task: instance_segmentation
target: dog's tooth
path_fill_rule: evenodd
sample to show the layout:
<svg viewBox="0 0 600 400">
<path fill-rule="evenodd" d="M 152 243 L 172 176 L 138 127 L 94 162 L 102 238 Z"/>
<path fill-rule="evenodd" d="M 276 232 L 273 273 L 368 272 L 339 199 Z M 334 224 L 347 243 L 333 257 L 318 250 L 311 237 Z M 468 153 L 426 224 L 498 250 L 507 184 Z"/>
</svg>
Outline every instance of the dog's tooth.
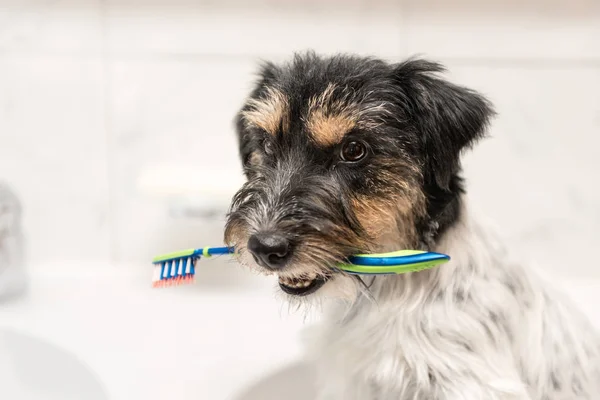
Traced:
<svg viewBox="0 0 600 400">
<path fill-rule="evenodd" d="M 293 278 L 287 277 L 280 277 L 279 279 L 280 283 L 286 286 L 294 288 L 298 288 L 300 283 L 302 282 L 299 282 Z"/>
<path fill-rule="evenodd" d="M 300 289 L 309 287 L 318 276 L 312 272 L 305 275 L 299 276 L 279 276 L 279 282 L 283 285 L 291 288 Z"/>
</svg>

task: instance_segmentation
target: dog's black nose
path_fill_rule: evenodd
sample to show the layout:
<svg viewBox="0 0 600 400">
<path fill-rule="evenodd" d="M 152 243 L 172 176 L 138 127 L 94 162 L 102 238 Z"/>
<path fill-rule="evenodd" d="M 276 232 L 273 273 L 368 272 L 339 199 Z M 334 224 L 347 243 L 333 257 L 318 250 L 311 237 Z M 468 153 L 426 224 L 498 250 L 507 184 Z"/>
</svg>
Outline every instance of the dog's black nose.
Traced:
<svg viewBox="0 0 600 400">
<path fill-rule="evenodd" d="M 248 241 L 247 247 L 258 264 L 269 269 L 278 269 L 283 267 L 287 262 L 291 253 L 290 250 L 290 243 L 286 238 L 280 235 L 269 233 L 259 233 L 251 236 Z"/>
</svg>

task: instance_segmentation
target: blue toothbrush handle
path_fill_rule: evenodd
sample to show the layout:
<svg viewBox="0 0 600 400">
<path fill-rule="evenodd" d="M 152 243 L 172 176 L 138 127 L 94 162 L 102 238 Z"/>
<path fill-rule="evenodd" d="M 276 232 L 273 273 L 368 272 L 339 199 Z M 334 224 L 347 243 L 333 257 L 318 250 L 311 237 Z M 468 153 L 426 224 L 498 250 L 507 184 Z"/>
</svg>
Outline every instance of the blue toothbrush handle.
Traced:
<svg viewBox="0 0 600 400">
<path fill-rule="evenodd" d="M 365 266 L 384 266 L 405 265 L 437 260 L 448 260 L 449 256 L 443 254 L 432 252 L 427 252 L 425 253 L 404 256 L 388 257 L 370 257 L 366 256 L 354 257 L 350 257 L 349 260 L 350 264 Z"/>
<path fill-rule="evenodd" d="M 194 252 L 194 255 L 199 256 L 205 257 L 209 257 L 215 255 L 231 254 L 235 252 L 234 248 L 232 247 L 206 247 L 199 249 Z"/>
<path fill-rule="evenodd" d="M 215 247 L 213 248 L 209 248 L 208 252 L 210 255 L 214 255 L 231 254 L 235 252 L 235 251 L 233 247 Z"/>
</svg>

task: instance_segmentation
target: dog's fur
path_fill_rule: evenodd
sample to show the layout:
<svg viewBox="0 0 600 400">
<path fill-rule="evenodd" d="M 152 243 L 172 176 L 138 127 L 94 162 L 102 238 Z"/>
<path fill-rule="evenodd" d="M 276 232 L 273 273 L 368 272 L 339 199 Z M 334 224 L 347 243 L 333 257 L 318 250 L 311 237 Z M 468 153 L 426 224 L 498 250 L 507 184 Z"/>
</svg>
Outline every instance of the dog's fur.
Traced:
<svg viewBox="0 0 600 400">
<path fill-rule="evenodd" d="M 245 246 L 250 236 L 258 232 L 276 232 L 288 239 L 293 252 L 290 262 L 276 272 L 281 278 L 317 276 L 327 282 L 316 293 L 300 298 L 290 296 L 291 301 L 309 305 L 323 304 L 327 317 L 314 341 L 313 357 L 319 368 L 320 399 L 351 400 L 432 399 L 501 400 L 510 399 L 558 400 L 600 398 L 600 338 L 586 320 L 543 280 L 510 259 L 495 239 L 470 217 L 460 176 L 460 152 L 482 137 L 493 113 L 491 105 L 479 94 L 439 78 L 440 65 L 415 59 L 396 64 L 350 56 L 323 58 L 310 53 L 296 56 L 288 65 L 265 64 L 256 87 L 237 117 L 241 157 L 248 180 L 234 199 L 226 230 L 226 240 L 238 249 L 241 262 L 265 272 L 273 272 L 255 264 Z M 357 279 L 331 268 L 350 254 L 388 251 L 411 247 L 451 254 L 451 262 L 435 269 L 415 273 Z M 356 162 L 343 161 L 339 153 L 348 141 L 364 141 L 368 156 Z"/>
</svg>

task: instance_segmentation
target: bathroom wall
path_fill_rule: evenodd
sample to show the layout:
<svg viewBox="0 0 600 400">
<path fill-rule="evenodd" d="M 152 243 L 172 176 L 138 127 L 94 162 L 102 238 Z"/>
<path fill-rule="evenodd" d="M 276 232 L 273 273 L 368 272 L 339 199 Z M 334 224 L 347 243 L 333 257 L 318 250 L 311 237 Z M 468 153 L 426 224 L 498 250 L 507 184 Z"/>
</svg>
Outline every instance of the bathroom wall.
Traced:
<svg viewBox="0 0 600 400">
<path fill-rule="evenodd" d="M 600 134 L 600 3 L 596 0 L 475 1 L 409 0 L 303 0 L 198 0 L 0 0 L 0 178 L 12 185 L 23 201 L 25 229 L 31 263 L 49 265 L 67 260 L 144 262 L 155 253 L 214 242 L 220 237 L 220 222 L 178 217 L 171 212 L 176 199 L 154 196 L 139 190 L 139 178 L 150 169 L 210 172 L 217 171 L 235 178 L 239 173 L 231 120 L 251 84 L 258 59 L 283 60 L 294 51 L 312 48 L 322 53 L 353 52 L 396 60 L 418 54 L 447 63 L 450 78 L 484 92 L 496 103 L 498 114 L 487 140 L 465 159 L 472 204 L 493 221 L 514 250 L 557 273 L 600 276 L 600 269 L 585 261 L 583 250 L 600 247 L 600 191 L 598 185 Z"/>
</svg>

